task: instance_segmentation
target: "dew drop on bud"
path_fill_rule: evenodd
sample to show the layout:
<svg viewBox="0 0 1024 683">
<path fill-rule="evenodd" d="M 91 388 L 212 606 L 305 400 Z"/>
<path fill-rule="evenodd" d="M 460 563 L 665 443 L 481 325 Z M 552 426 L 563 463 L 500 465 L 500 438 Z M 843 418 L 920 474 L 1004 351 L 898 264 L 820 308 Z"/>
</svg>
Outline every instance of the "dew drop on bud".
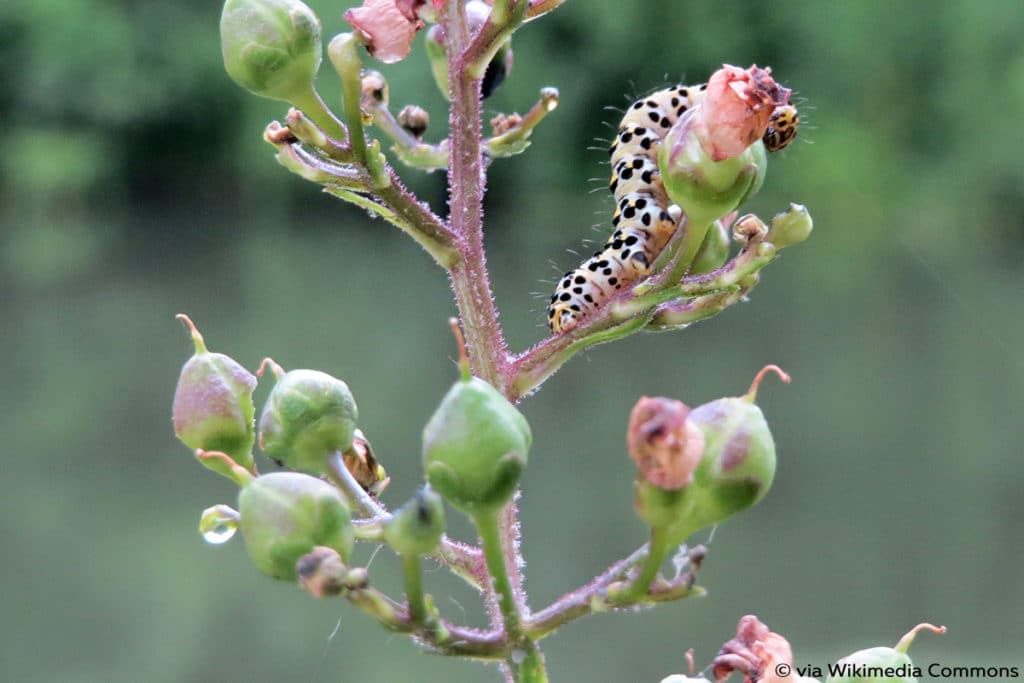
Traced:
<svg viewBox="0 0 1024 683">
<path fill-rule="evenodd" d="M 199 526 L 199 530 L 204 540 L 211 545 L 219 545 L 227 542 L 234 536 L 238 528 L 239 514 L 233 508 L 222 504 L 209 507 L 202 513 Z"/>
</svg>

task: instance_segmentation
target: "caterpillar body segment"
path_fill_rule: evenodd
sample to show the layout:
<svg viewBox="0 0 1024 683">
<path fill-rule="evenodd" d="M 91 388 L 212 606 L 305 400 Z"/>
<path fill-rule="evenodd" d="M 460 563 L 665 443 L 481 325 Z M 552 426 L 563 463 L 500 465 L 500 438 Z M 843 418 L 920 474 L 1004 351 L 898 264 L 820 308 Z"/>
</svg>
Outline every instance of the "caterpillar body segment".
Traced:
<svg viewBox="0 0 1024 683">
<path fill-rule="evenodd" d="M 703 101 L 706 85 L 691 86 L 678 85 L 653 93 L 633 103 L 625 113 L 609 149 L 612 171 L 609 186 L 615 201 L 612 223 L 614 231 L 602 248 L 577 268 L 564 274 L 558 284 L 548 306 L 548 323 L 553 333 L 569 332 L 583 318 L 597 310 L 619 290 L 650 274 L 652 265 L 676 230 L 681 212 L 678 207 L 671 205 L 663 184 L 658 164 L 658 152 L 663 138 L 683 113 Z M 796 108 L 788 105 L 775 109 L 763 140 L 768 151 L 777 151 L 787 146 L 796 135 L 799 119 Z"/>
</svg>

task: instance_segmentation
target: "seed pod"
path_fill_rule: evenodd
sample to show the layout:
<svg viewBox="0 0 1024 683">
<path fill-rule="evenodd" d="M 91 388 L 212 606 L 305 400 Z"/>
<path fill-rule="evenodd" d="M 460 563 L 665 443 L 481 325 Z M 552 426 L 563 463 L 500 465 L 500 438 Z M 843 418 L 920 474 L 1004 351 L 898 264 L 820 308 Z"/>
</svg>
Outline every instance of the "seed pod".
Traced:
<svg viewBox="0 0 1024 683">
<path fill-rule="evenodd" d="M 285 466 L 300 471 L 318 475 L 326 472 L 326 457 L 336 451 L 346 451 L 352 447 L 358 413 L 356 404 L 346 383 L 327 374 L 316 370 L 295 370 L 285 373 L 270 360 L 278 380 L 266 402 L 259 422 L 259 442 L 262 450 Z"/>
<path fill-rule="evenodd" d="M 209 352 L 199 331 L 186 315 L 177 316 L 190 328 L 196 352 L 183 366 L 176 389 L 173 404 L 173 419 L 176 437 L 192 450 L 219 451 L 227 454 L 239 465 L 247 469 L 253 466 L 252 449 L 255 441 L 253 393 L 257 383 L 256 377 L 227 355 Z"/>
<path fill-rule="evenodd" d="M 298 0 L 226 0 L 223 10 L 220 25 L 222 49 L 225 68 L 233 80 L 244 88 L 260 96 L 292 102 L 302 99 L 312 91 L 312 84 L 322 59 L 321 29 L 319 19 L 310 8 Z"/>
<path fill-rule="evenodd" d="M 945 632 L 945 627 L 936 627 L 930 624 L 924 623 L 918 625 L 904 636 L 895 647 L 875 647 L 853 653 L 841 659 L 830 669 L 837 673 L 827 678 L 826 683 L 917 683 L 917 676 L 921 675 L 920 668 L 914 665 L 907 652 L 919 630 L 929 630 L 941 634 Z"/>
<path fill-rule="evenodd" d="M 296 561 L 317 546 L 326 546 L 336 550 L 343 561 L 347 561 L 354 539 L 348 506 L 338 490 L 326 482 L 305 474 L 290 472 L 275 472 L 258 477 L 241 490 L 239 497 L 240 529 L 249 555 L 258 569 L 275 578 L 296 580 Z"/>
<path fill-rule="evenodd" d="M 422 487 L 414 497 L 394 513 L 384 528 L 384 539 L 400 555 L 413 556 L 429 554 L 437 548 L 445 526 L 444 508 L 441 498 L 428 487 Z"/>
<path fill-rule="evenodd" d="M 760 380 L 768 369 L 777 371 L 786 382 L 790 379 L 775 366 L 767 366 L 756 377 L 748 394 L 741 397 L 722 398 L 691 409 L 685 417 L 686 430 L 696 430 L 703 438 L 702 442 L 692 436 L 686 439 L 702 446 L 700 460 L 692 474 L 692 481 L 687 485 L 674 489 L 657 486 L 646 478 L 637 478 L 634 506 L 639 516 L 653 527 L 665 529 L 672 543 L 681 542 L 694 532 L 720 522 L 761 500 L 766 494 L 774 478 L 775 466 L 775 447 L 769 428 L 760 409 L 753 403 Z"/>
<path fill-rule="evenodd" d="M 768 369 L 776 370 L 786 382 L 789 378 L 775 366 L 768 366 L 759 373 L 747 395 L 720 399 L 699 406 L 690 411 L 688 419 L 703 432 L 705 446 L 704 455 L 695 475 L 695 485 L 700 491 L 700 503 L 694 506 L 702 527 L 717 523 L 758 502 L 766 495 L 774 478 L 776 463 L 775 445 L 770 430 L 761 410 L 754 402 L 757 386 Z"/>
<path fill-rule="evenodd" d="M 490 384 L 469 374 L 469 366 L 462 348 L 461 376 L 447 393 L 424 429 L 423 442 L 423 459 L 426 476 L 432 487 L 454 506 L 469 514 L 494 510 L 505 504 L 512 495 L 527 460 L 527 454 L 532 439 L 529 426 L 522 414 Z"/>
</svg>

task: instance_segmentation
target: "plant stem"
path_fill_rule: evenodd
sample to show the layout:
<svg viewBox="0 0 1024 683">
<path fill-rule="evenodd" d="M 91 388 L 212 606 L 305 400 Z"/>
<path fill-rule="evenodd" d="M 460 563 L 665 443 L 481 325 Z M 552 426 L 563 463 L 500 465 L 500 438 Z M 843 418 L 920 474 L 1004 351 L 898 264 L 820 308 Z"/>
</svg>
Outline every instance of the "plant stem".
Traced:
<svg viewBox="0 0 1024 683">
<path fill-rule="evenodd" d="M 522 621 L 517 600 L 506 566 L 507 555 L 502 546 L 502 532 L 499 522 L 499 513 L 488 511 L 474 515 L 474 521 L 481 538 L 481 543 L 502 618 L 505 637 L 511 649 L 505 663 L 508 678 L 516 683 L 546 683 L 547 677 L 542 655 L 535 642 L 527 637 L 522 629 Z"/>
<path fill-rule="evenodd" d="M 467 73 L 476 78 L 482 78 L 491 60 L 504 43 L 525 19 L 529 4 L 528 0 L 495 0 L 489 17 L 468 47 L 463 59 Z"/>
<path fill-rule="evenodd" d="M 520 616 L 505 563 L 497 513 L 490 511 L 475 514 L 474 519 L 480 538 L 487 567 L 497 596 L 506 634 L 510 640 L 517 640 L 521 634 Z"/>
<path fill-rule="evenodd" d="M 653 527 L 647 555 L 638 575 L 625 591 L 613 597 L 614 601 L 632 603 L 640 601 L 645 597 L 658 573 L 669 548 L 669 536 L 666 529 L 661 527 Z"/>
<path fill-rule="evenodd" d="M 348 139 L 348 134 L 343 124 L 339 121 L 325 104 L 315 89 L 311 88 L 307 94 L 291 103 L 329 135 L 333 137 L 339 144 L 345 144 Z"/>
<path fill-rule="evenodd" d="M 507 347 L 498 319 L 489 281 L 483 244 L 482 207 L 486 179 L 481 150 L 481 79 L 473 77 L 467 70 L 461 56 L 469 40 L 464 3 L 450 1 L 446 34 L 448 39 L 450 108 L 449 120 L 451 148 L 449 171 L 450 213 L 450 228 L 462 239 L 461 262 L 450 268 L 450 276 L 474 373 L 504 393 L 506 389 Z"/>
<path fill-rule="evenodd" d="M 419 624 L 424 624 L 426 620 L 426 610 L 422 586 L 420 560 L 417 555 L 403 555 L 402 560 L 409 616 L 412 621 Z"/>
</svg>

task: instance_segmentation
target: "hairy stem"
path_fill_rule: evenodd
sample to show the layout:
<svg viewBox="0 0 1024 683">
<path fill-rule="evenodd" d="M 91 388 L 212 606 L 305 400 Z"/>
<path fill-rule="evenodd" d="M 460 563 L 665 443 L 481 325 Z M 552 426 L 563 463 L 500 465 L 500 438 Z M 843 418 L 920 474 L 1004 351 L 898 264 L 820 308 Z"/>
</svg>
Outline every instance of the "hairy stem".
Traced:
<svg viewBox="0 0 1024 683">
<path fill-rule="evenodd" d="M 464 60 L 464 53 L 470 41 L 464 2 L 449 2 L 446 25 L 450 105 L 449 122 L 451 147 L 449 170 L 450 214 L 449 225 L 459 238 L 461 261 L 448 269 L 474 374 L 509 395 L 509 355 L 491 290 L 484 251 L 482 209 L 486 178 L 481 142 L 481 79 L 470 73 Z M 497 532 L 501 542 L 496 545 L 509 591 L 501 596 L 492 588 L 489 601 L 492 624 L 501 618 L 501 602 L 511 600 L 516 614 L 524 602 L 517 540 L 518 528 L 516 504 L 512 501 L 501 514 Z M 519 677 L 519 663 L 511 654 L 505 665 L 506 675 L 514 680 Z M 529 643 L 535 661 L 542 661 L 534 645 Z"/>
<path fill-rule="evenodd" d="M 510 640 L 519 639 L 521 632 L 520 616 L 505 563 L 497 515 L 492 511 L 475 514 L 474 519 L 480 538 L 489 573 L 497 596 L 506 634 Z"/>
<path fill-rule="evenodd" d="M 468 73 L 461 57 L 469 38 L 464 4 L 452 1 L 449 5 L 447 30 L 449 63 L 449 86 L 451 101 L 449 120 L 451 147 L 449 171 L 450 213 L 449 224 L 462 241 L 461 261 L 449 270 L 474 374 L 502 391 L 506 389 L 507 346 L 498 319 L 487 272 L 483 241 L 482 206 L 486 180 L 481 145 L 481 80 Z"/>
</svg>

